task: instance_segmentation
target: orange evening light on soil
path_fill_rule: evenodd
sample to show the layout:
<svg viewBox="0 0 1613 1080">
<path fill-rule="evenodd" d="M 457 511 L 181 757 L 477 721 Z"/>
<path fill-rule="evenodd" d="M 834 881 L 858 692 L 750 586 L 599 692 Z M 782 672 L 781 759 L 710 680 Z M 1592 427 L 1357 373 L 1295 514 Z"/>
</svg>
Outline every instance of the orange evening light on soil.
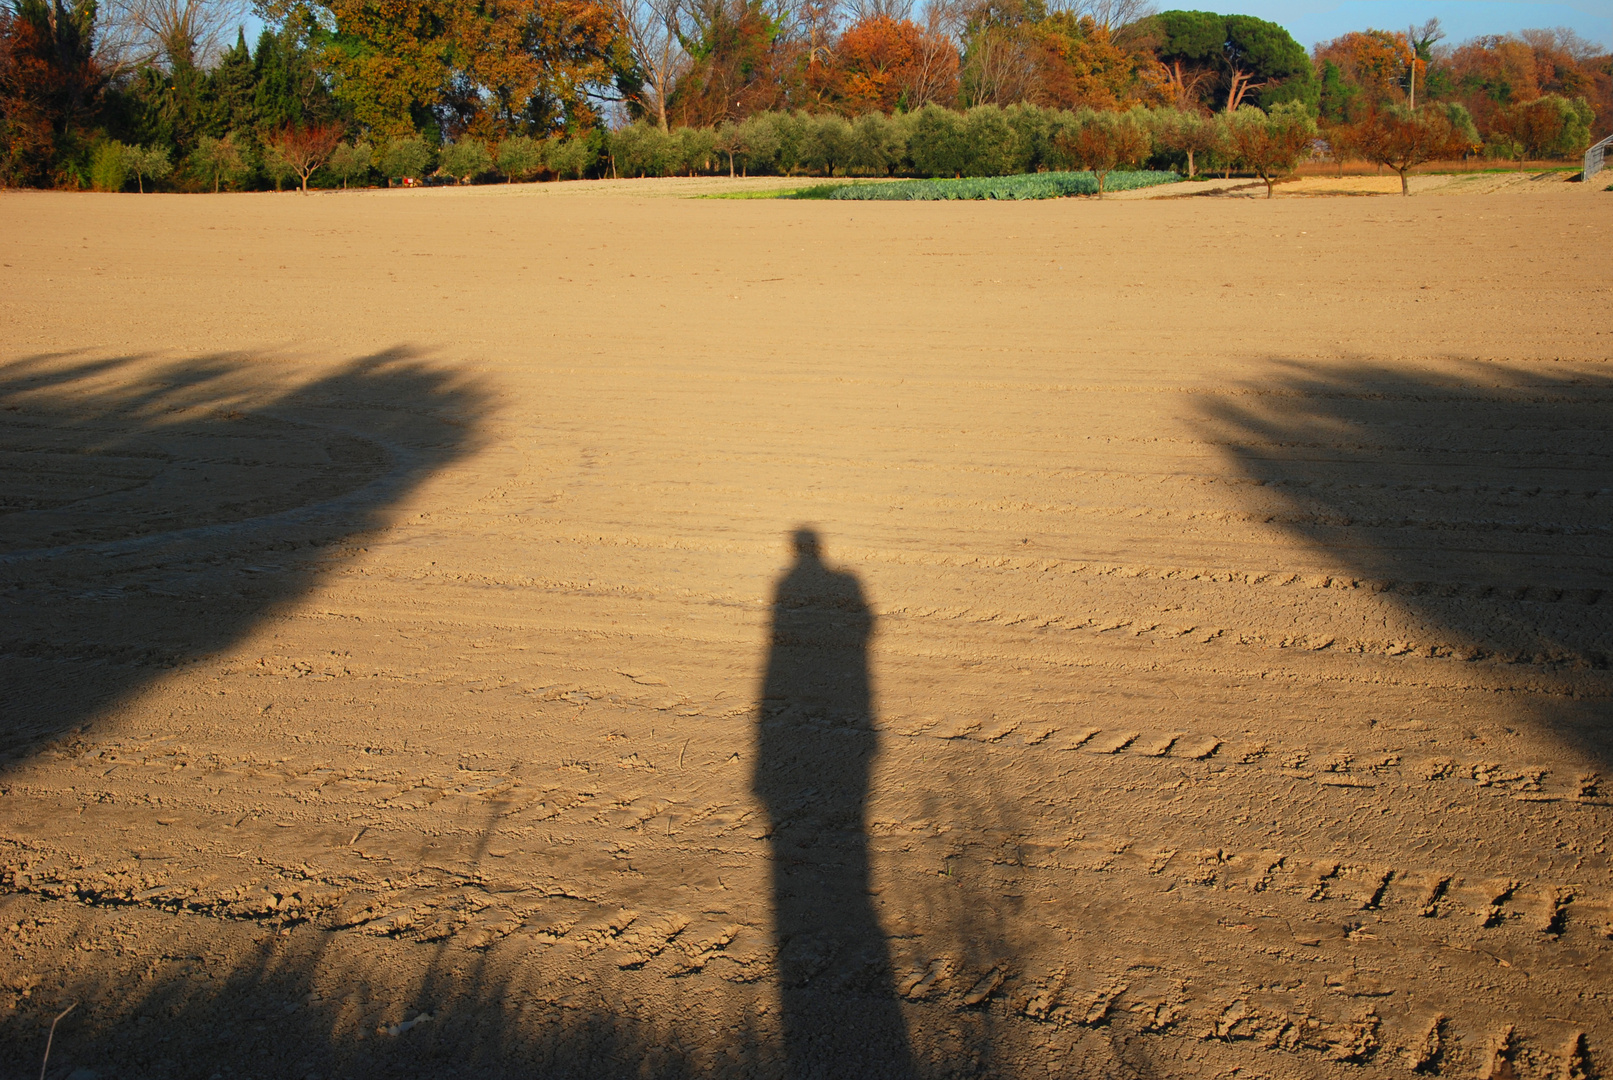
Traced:
<svg viewBox="0 0 1613 1080">
<path fill-rule="evenodd" d="M 1613 1071 L 1613 355 L 1608 51 L 1565 31 L 1447 42 L 1434 24 L 1301 46 L 1272 22 L 1128 5 L 827 8 L 754 4 L 264 5 L 264 39 L 238 43 L 229 4 L 26 2 L 0 8 L 0 1075 L 54 1080 L 483 1078 L 1510 1078 L 1587 1080 Z"/>
</svg>

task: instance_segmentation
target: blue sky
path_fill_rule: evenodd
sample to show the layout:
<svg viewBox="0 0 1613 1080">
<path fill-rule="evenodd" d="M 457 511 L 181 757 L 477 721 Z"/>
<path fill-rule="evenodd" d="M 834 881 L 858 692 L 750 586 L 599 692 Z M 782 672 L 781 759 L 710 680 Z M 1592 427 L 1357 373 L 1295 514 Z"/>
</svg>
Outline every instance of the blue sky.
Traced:
<svg viewBox="0 0 1613 1080">
<path fill-rule="evenodd" d="M 1352 30 L 1372 28 L 1395 30 L 1438 16 L 1448 35 L 1447 43 L 1455 44 L 1477 35 L 1515 32 L 1527 28 L 1566 26 L 1606 48 L 1613 45 L 1613 0 L 1431 0 L 1417 3 L 1404 0 L 1244 0 L 1240 3 L 1218 3 L 1213 0 L 1155 0 L 1161 8 L 1180 7 L 1249 14 L 1281 23 L 1306 48 Z M 262 24 L 250 19 L 247 26 L 248 40 L 254 40 Z"/>
<path fill-rule="evenodd" d="M 1613 44 L 1613 0 L 1538 0 L 1432 0 L 1426 3 L 1397 0 L 1246 0 L 1235 7 L 1238 11 L 1281 23 L 1306 47 L 1353 30 L 1372 28 L 1395 30 L 1438 16 L 1452 45 L 1479 35 L 1515 32 L 1521 29 L 1566 26 L 1606 48 Z M 1196 4 L 1213 10 L 1229 10 L 1232 5 Z"/>
</svg>

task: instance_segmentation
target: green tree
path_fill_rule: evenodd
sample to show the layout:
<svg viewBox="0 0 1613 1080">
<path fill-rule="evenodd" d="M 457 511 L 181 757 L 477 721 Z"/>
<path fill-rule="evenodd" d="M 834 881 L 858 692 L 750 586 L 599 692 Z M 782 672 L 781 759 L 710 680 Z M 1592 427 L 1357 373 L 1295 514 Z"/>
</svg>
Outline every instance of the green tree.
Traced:
<svg viewBox="0 0 1613 1080">
<path fill-rule="evenodd" d="M 218 193 L 222 179 L 237 175 L 243 167 L 243 154 L 234 134 L 230 133 L 221 138 L 203 135 L 199 138 L 191 159 L 197 171 L 204 179 L 211 181 L 214 193 Z"/>
<path fill-rule="evenodd" d="M 506 138 L 499 144 L 496 157 L 498 169 L 504 174 L 509 183 L 517 179 L 527 180 L 544 167 L 543 143 L 522 134 Z"/>
<path fill-rule="evenodd" d="M 843 171 L 853 152 L 853 131 L 851 125 L 839 114 L 827 113 L 810 118 L 807 134 L 802 146 L 800 160 L 807 168 L 832 177 L 837 166 Z"/>
<path fill-rule="evenodd" d="M 1227 112 L 1233 112 L 1242 105 L 1249 92 L 1258 90 L 1255 101 L 1265 108 L 1297 100 L 1313 113 L 1318 106 L 1319 88 L 1308 52 L 1279 24 L 1247 15 L 1229 15 L 1226 19 L 1227 39 L 1222 53 L 1229 90 Z"/>
<path fill-rule="evenodd" d="M 1564 159 L 1579 156 L 1590 144 L 1594 112 L 1583 98 L 1568 99 L 1556 94 L 1546 94 L 1532 100 L 1499 110 L 1491 122 L 1494 133 L 1502 137 L 1500 141 L 1518 161 L 1520 170 L 1528 157 L 1539 159 Z"/>
<path fill-rule="evenodd" d="M 759 113 L 747 117 L 738 126 L 736 132 L 743 175 L 748 176 L 750 172 L 765 173 L 778 167 L 783 142 L 773 114 Z"/>
<path fill-rule="evenodd" d="M 215 136 L 230 132 L 249 132 L 255 129 L 258 118 L 255 105 L 256 79 L 251 52 L 244 38 L 244 31 L 239 30 L 235 45 L 226 50 L 207 78 L 207 93 L 210 103 L 209 133 Z"/>
<path fill-rule="evenodd" d="M 736 155 L 742 154 L 746 146 L 740 134 L 740 126 L 730 121 L 724 120 L 714 130 L 714 151 L 727 157 L 730 178 L 735 177 L 735 161 Z"/>
<path fill-rule="evenodd" d="M 1018 156 L 1016 171 L 1026 172 L 1034 171 L 1051 163 L 1053 127 L 1058 113 L 1027 102 L 1012 104 L 1004 109 L 1004 118 L 1014 132 Z"/>
<path fill-rule="evenodd" d="M 492 169 L 493 161 L 485 143 L 473 138 L 464 138 L 444 147 L 439 158 L 440 169 L 460 182 L 465 183 Z"/>
<path fill-rule="evenodd" d="M 253 108 L 257 129 L 263 133 L 308 125 L 322 125 L 338 118 L 339 110 L 325 79 L 315 65 L 315 57 L 297 35 L 295 26 L 289 23 L 280 33 L 265 30 L 260 36 L 253 56 L 254 80 Z"/>
<path fill-rule="evenodd" d="M 847 166 L 882 176 L 890 174 L 900 162 L 906 150 L 906 140 L 901 121 L 879 112 L 872 112 L 859 117 L 852 125 L 851 143 L 847 160 Z"/>
<path fill-rule="evenodd" d="M 433 155 L 431 147 L 418 134 L 405 137 L 394 139 L 387 144 L 380 157 L 379 168 L 388 181 L 407 178 L 419 181 L 431 167 Z"/>
<path fill-rule="evenodd" d="M 654 177 L 665 176 L 675 168 L 677 163 L 677 148 L 670 134 L 660 129 L 657 125 L 643 121 L 637 121 L 610 134 L 608 148 L 618 177 Z"/>
<path fill-rule="evenodd" d="M 1107 175 L 1121 166 L 1135 166 L 1151 154 L 1153 147 L 1151 133 L 1142 119 L 1134 113 L 1093 112 L 1089 110 L 1081 113 L 1074 133 L 1061 133 L 1062 149 L 1069 158 L 1093 172 L 1097 181 L 1099 198 L 1103 197 Z"/>
<path fill-rule="evenodd" d="M 1207 95 L 1229 113 L 1243 105 L 1253 92 L 1258 103 L 1266 106 L 1300 99 L 1313 111 L 1318 105 L 1319 88 L 1308 53 L 1284 28 L 1275 23 L 1245 15 L 1221 15 L 1209 12 L 1170 10 L 1150 18 L 1145 31 L 1157 41 L 1157 56 L 1167 71 L 1167 88 L 1182 106 Z"/>
<path fill-rule="evenodd" d="M 580 179 L 597 164 L 600 155 L 598 143 L 587 137 L 555 138 L 544 141 L 544 158 L 550 168 L 561 178 Z"/>
<path fill-rule="evenodd" d="M 126 185 L 129 173 L 128 147 L 114 139 L 97 143 L 92 156 L 91 177 L 93 186 L 98 190 L 108 192 L 120 192 Z"/>
<path fill-rule="evenodd" d="M 919 111 L 909 141 L 909 150 L 916 172 L 925 176 L 962 176 L 969 163 L 970 149 L 965 133 L 963 120 L 956 112 L 931 104 Z"/>
<path fill-rule="evenodd" d="M 1361 88 L 1345 79 L 1339 66 L 1330 59 L 1324 62 L 1318 90 L 1318 107 L 1321 121 L 1331 124 L 1342 124 L 1354 121 L 1362 93 Z"/>
<path fill-rule="evenodd" d="M 1246 105 L 1229 116 L 1228 129 L 1232 155 L 1266 184 L 1268 199 L 1272 197 L 1275 179 L 1289 174 L 1296 168 L 1300 159 L 1308 154 L 1317 134 L 1316 126 L 1303 102 L 1294 101 L 1272 107 L 1269 111 Z"/>
<path fill-rule="evenodd" d="M 1188 179 L 1196 177 L 1197 158 L 1215 149 L 1218 133 L 1212 120 L 1195 109 L 1166 108 L 1155 111 L 1151 117 L 1155 142 L 1158 147 L 1185 156 Z"/>
<path fill-rule="evenodd" d="M 966 174 L 972 176 L 1002 176 L 1024 171 L 1024 156 L 1016 130 L 1009 122 L 1004 110 L 994 105 L 981 105 L 969 110 L 963 118 L 962 135 L 968 148 L 964 168 Z"/>
<path fill-rule="evenodd" d="M 698 172 L 709 169 L 711 160 L 715 152 L 715 130 L 708 128 L 683 127 L 673 132 L 674 149 L 679 167 L 692 177 Z"/>
<path fill-rule="evenodd" d="M 328 168 L 341 179 L 344 190 L 348 187 L 349 182 L 367 177 L 374 161 L 373 147 L 366 141 L 361 140 L 354 142 L 343 142 L 332 153 L 328 163 Z"/>
<path fill-rule="evenodd" d="M 124 157 L 128 170 L 136 176 L 139 192 L 144 194 L 144 180 L 161 181 L 173 172 L 172 159 L 166 146 L 129 147 L 125 150 Z"/>
</svg>

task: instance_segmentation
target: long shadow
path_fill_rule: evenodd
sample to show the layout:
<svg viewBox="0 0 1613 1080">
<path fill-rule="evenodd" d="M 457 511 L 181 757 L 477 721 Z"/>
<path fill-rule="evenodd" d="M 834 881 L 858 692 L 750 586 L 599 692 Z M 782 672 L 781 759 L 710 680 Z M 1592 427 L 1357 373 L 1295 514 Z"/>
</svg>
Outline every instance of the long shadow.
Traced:
<svg viewBox="0 0 1613 1080">
<path fill-rule="evenodd" d="M 886 938 L 871 904 L 866 812 L 871 768 L 879 746 L 873 724 L 868 649 L 874 621 L 855 576 L 824 564 L 816 531 L 801 528 L 794 535 L 795 563 L 775 588 L 769 653 L 763 687 L 754 788 L 768 815 L 786 1075 L 793 1078 L 874 1076 L 896 1078 L 914 1074 L 907 1029 L 895 995 Z"/>
<path fill-rule="evenodd" d="M 340 547 L 383 525 L 389 509 L 429 476 L 475 449 L 483 390 L 428 365 L 410 348 L 395 348 L 349 361 L 321 379 L 293 385 L 271 383 L 249 359 L 222 355 L 167 362 L 134 356 L 96 361 L 42 355 L 0 365 L 0 686 L 0 771 L 54 741 L 69 740 L 166 671 L 240 640 L 266 615 L 307 593 Z"/>
<path fill-rule="evenodd" d="M 1613 650 L 1613 377 L 1587 371 L 1526 375 L 1477 362 L 1443 376 L 1363 361 L 1332 366 L 1276 361 L 1271 377 L 1236 397 L 1218 399 L 1207 411 L 1205 433 L 1220 442 L 1251 486 L 1244 500 L 1266 521 L 1291 532 L 1351 574 L 1353 588 L 1367 589 L 1401 610 L 1402 639 L 1377 643 L 1389 655 L 1410 653 L 1487 666 L 1517 684 L 1541 683 L 1535 720 L 1563 742 L 1606 765 L 1613 761 L 1609 728 L 1588 709 L 1563 707 L 1570 694 L 1601 685 Z"/>
</svg>

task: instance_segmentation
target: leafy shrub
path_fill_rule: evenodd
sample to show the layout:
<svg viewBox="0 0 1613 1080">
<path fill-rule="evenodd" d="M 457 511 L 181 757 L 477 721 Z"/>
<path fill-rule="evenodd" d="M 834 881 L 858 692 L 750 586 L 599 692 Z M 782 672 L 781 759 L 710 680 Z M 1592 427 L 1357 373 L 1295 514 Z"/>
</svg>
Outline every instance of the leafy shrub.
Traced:
<svg viewBox="0 0 1613 1080">
<path fill-rule="evenodd" d="M 1097 112 L 1084 109 L 1071 129 L 1058 135 L 1059 148 L 1075 163 L 1083 166 L 1094 174 L 1100 198 L 1106 189 L 1108 173 L 1123 166 L 1139 164 L 1152 153 L 1152 135 L 1143 117 L 1132 113 Z"/>
<path fill-rule="evenodd" d="M 1029 172 L 1065 164 L 1054 160 L 1053 137 L 1059 127 L 1060 118 L 1069 114 L 1046 109 L 1029 103 L 1018 103 L 1003 109 L 1004 118 L 1015 134 L 1019 158 L 1014 173 Z"/>
<path fill-rule="evenodd" d="M 493 161 L 485 143 L 474 139 L 462 139 L 443 148 L 439 160 L 439 169 L 463 183 L 492 170 Z"/>
<path fill-rule="evenodd" d="M 212 185 L 213 191 L 217 193 L 223 180 L 240 176 L 244 170 L 244 156 L 233 132 L 221 139 L 203 135 L 199 138 L 191 159 L 193 169 Z"/>
<path fill-rule="evenodd" d="M 745 174 L 770 172 L 777 168 L 781 149 L 781 138 L 772 113 L 752 114 L 739 124 L 735 133 L 739 149 L 737 154 Z"/>
<path fill-rule="evenodd" d="M 907 137 L 903 118 L 888 116 L 879 112 L 872 112 L 857 118 L 851 126 L 851 140 L 847 165 L 852 168 L 882 176 L 890 174 L 899 166 L 906 153 Z"/>
<path fill-rule="evenodd" d="M 597 145 L 585 138 L 560 139 L 552 137 L 544 143 L 544 158 L 549 168 L 562 178 L 579 179 L 597 163 L 599 156 Z"/>
<path fill-rule="evenodd" d="M 344 188 L 352 181 L 367 177 L 374 159 L 373 147 L 367 142 L 360 141 L 353 143 L 342 143 L 334 150 L 328 163 L 328 167 L 342 182 Z"/>
<path fill-rule="evenodd" d="M 917 172 L 933 176 L 961 176 L 969 163 L 970 149 L 965 136 L 963 118 L 953 111 L 931 104 L 919 111 L 909 140 L 909 155 Z"/>
<path fill-rule="evenodd" d="M 390 141 L 382 153 L 379 165 L 381 171 L 389 180 L 408 178 L 418 180 L 424 177 L 432 162 L 432 148 L 418 135 Z"/>
<path fill-rule="evenodd" d="M 609 134 L 609 148 L 614 161 L 616 175 L 623 178 L 665 176 L 675 168 L 678 161 L 677 148 L 670 134 L 653 125 L 643 121 L 638 121 Z"/>
<path fill-rule="evenodd" d="M 716 130 L 711 128 L 683 127 L 673 132 L 674 156 L 678 168 L 692 177 L 696 172 L 710 170 L 716 150 Z"/>
<path fill-rule="evenodd" d="M 1004 110 L 994 105 L 983 105 L 972 109 L 964 116 L 962 135 L 967 145 L 964 168 L 965 174 L 972 177 L 1003 176 L 1025 172 L 1028 164 L 1020 146 L 1017 133 L 1006 117 Z"/>
<path fill-rule="evenodd" d="M 1098 193 L 1097 177 L 1090 172 L 1048 172 L 993 178 L 981 178 L 897 181 L 890 183 L 841 185 L 821 194 L 810 194 L 826 186 L 797 193 L 796 197 L 817 197 L 841 200 L 890 201 L 975 200 L 991 199 L 1012 200 L 1043 199 L 1077 195 L 1093 195 Z M 1129 190 L 1178 181 L 1180 177 L 1173 172 L 1138 171 L 1110 173 L 1105 184 L 1105 191 Z"/>
<path fill-rule="evenodd" d="M 129 172 L 134 173 L 139 191 L 144 194 L 144 183 L 148 178 L 154 182 L 163 179 L 172 173 L 173 165 L 168 149 L 161 146 L 125 148 L 123 158 Z"/>
<path fill-rule="evenodd" d="M 496 157 L 498 169 L 504 174 L 507 180 L 526 179 L 536 174 L 544 165 L 543 143 L 526 136 L 517 135 L 505 139 L 499 144 Z"/>
<path fill-rule="evenodd" d="M 854 138 L 852 126 L 843 118 L 835 114 L 823 114 L 810 118 L 800 150 L 800 163 L 809 169 L 831 177 L 838 166 L 843 172 L 854 151 Z"/>
<path fill-rule="evenodd" d="M 123 190 L 129 177 L 129 170 L 126 158 L 128 147 L 114 139 L 97 144 L 94 150 L 91 167 L 91 182 L 98 191 L 117 192 Z"/>
</svg>

